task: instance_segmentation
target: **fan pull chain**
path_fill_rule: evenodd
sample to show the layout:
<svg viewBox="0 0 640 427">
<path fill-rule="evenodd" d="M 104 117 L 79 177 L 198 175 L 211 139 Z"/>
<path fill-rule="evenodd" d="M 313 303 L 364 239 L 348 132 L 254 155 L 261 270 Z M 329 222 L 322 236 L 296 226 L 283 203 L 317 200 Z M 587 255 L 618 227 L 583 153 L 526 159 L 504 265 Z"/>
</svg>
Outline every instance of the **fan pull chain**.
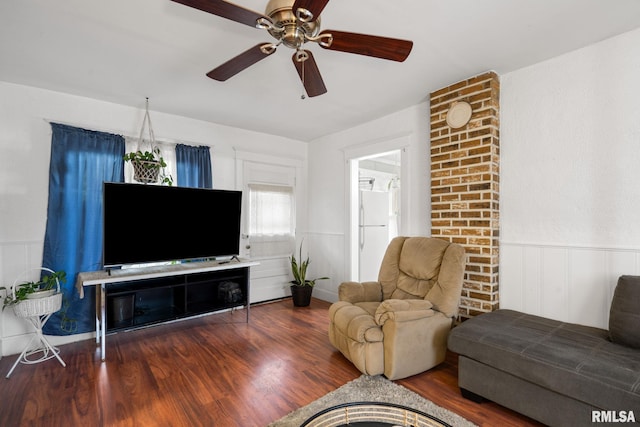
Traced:
<svg viewBox="0 0 640 427">
<path fill-rule="evenodd" d="M 296 61 L 301 63 L 301 79 L 303 87 L 303 92 L 301 96 L 301 100 L 306 98 L 305 91 L 306 91 L 305 84 L 305 63 L 309 56 L 306 51 L 298 49 L 295 55 L 295 59 Z"/>
<path fill-rule="evenodd" d="M 301 100 L 303 100 L 306 98 L 305 93 L 305 71 L 305 60 L 303 60 L 301 66 L 302 64 L 302 74 L 301 79 L 303 87 L 303 92 L 301 96 Z"/>
</svg>

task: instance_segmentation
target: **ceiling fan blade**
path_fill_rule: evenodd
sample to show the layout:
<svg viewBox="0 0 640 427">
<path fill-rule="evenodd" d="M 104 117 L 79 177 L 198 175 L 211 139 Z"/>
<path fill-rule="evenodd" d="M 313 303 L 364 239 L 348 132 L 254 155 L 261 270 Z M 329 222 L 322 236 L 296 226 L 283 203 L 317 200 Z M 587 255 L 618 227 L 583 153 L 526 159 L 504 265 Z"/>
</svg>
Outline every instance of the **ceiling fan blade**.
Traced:
<svg viewBox="0 0 640 427">
<path fill-rule="evenodd" d="M 328 42 L 322 39 L 319 43 L 320 46 L 327 49 L 375 57 L 390 60 L 402 62 L 406 59 L 411 51 L 413 45 L 412 41 L 346 32 L 330 30 L 325 30 L 320 33 L 319 37 L 330 34 L 332 37 L 332 41 Z"/>
<path fill-rule="evenodd" d="M 329 0 L 296 0 L 292 6 L 292 10 L 297 14 L 297 10 L 301 8 L 306 10 L 312 14 L 312 17 L 306 21 L 315 21 L 319 16 L 327 4 Z"/>
<path fill-rule="evenodd" d="M 215 80 L 221 81 L 225 81 L 247 68 L 270 55 L 276 50 L 273 44 L 267 43 L 263 43 L 255 46 L 228 61 L 207 73 L 207 76 Z M 263 49 L 266 45 L 270 49 Z"/>
<path fill-rule="evenodd" d="M 173 1 L 203 11 L 247 25 L 255 28 L 257 24 L 257 20 L 261 18 L 269 19 L 262 14 L 236 5 L 222 0 L 171 0 Z"/>
<path fill-rule="evenodd" d="M 306 92 L 309 97 L 314 97 L 328 92 L 325 86 L 319 70 L 311 52 L 307 50 L 302 51 L 307 55 L 307 59 L 304 61 L 297 60 L 298 52 L 294 53 L 292 59 L 300 77 Z"/>
</svg>

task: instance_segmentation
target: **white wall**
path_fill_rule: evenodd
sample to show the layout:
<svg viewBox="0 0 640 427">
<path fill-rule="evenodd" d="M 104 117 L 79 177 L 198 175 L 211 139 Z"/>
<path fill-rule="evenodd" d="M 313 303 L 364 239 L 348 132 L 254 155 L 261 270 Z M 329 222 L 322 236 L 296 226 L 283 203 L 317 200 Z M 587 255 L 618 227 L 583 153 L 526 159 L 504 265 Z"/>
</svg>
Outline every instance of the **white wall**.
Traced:
<svg viewBox="0 0 640 427">
<path fill-rule="evenodd" d="M 501 308 L 511 308 L 556 319 L 607 328 L 609 306 L 617 279 L 622 274 L 640 274 L 640 196 L 640 50 L 640 29 L 577 51 L 501 76 L 501 219 L 500 302 Z M 318 139 L 310 144 L 308 221 L 313 275 L 331 275 L 332 281 L 319 282 L 314 295 L 330 301 L 336 300 L 338 284 L 348 276 L 348 223 L 346 209 L 346 155 L 406 135 L 410 143 L 411 185 L 402 184 L 403 190 L 409 188 L 411 218 L 404 233 L 418 235 L 429 235 L 428 105 L 419 105 L 343 132 Z"/>
<path fill-rule="evenodd" d="M 640 80 L 640 29 L 545 62 L 501 76 L 501 232 L 500 295 L 502 308 L 512 308 L 557 319 L 607 328 L 609 306 L 618 276 L 622 274 L 640 274 Z"/>
<path fill-rule="evenodd" d="M 314 295 L 328 301 L 337 301 L 337 289 L 340 283 L 350 278 L 349 252 L 348 185 L 348 158 L 362 154 L 372 154 L 378 150 L 383 151 L 404 146 L 408 164 L 403 173 L 402 191 L 406 193 L 406 203 L 401 210 L 408 215 L 403 222 L 402 235 L 427 235 L 430 231 L 428 186 L 430 170 L 428 157 L 429 113 L 427 104 L 421 104 L 351 129 L 314 140 L 309 147 L 308 184 L 308 230 L 303 230 L 308 239 L 311 258 L 310 271 L 311 276 L 329 276 L 331 280 L 317 282 Z"/>
<path fill-rule="evenodd" d="M 50 121 L 68 124 L 89 129 L 138 137 L 144 113 L 144 99 L 138 109 L 60 93 L 0 82 L 0 157 L 3 162 L 0 172 L 0 286 L 10 286 L 18 275 L 27 269 L 39 267 L 41 263 L 46 217 L 48 190 L 48 173 L 51 137 Z M 214 172 L 214 188 L 235 189 L 241 184 L 236 182 L 236 152 L 241 151 L 293 159 L 305 164 L 308 144 L 288 139 L 155 112 L 151 101 L 151 116 L 156 138 L 165 141 L 212 146 L 212 160 Z M 0 355 L 19 353 L 28 340 L 24 334 L 30 330 L 22 320 L 14 317 L 12 310 L 5 310 L 0 317 Z M 274 274 L 289 274 L 284 265 L 279 273 L 270 264 L 264 271 L 257 267 L 251 271 L 257 286 L 274 280 Z M 64 342 L 67 338 L 58 337 L 52 341 L 56 343 Z M 304 228 L 305 218 L 298 219 Z"/>
</svg>

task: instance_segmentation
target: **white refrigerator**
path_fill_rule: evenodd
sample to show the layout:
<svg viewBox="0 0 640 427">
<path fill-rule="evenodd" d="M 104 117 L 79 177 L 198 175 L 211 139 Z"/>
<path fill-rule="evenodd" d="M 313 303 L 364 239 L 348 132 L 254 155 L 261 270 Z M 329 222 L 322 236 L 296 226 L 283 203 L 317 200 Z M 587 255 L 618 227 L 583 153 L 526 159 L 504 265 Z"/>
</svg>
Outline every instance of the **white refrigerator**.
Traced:
<svg viewBox="0 0 640 427">
<path fill-rule="evenodd" d="M 377 281 L 380 267 L 384 254 L 389 243 L 389 193 L 378 191 L 360 190 L 359 240 L 359 281 Z"/>
</svg>

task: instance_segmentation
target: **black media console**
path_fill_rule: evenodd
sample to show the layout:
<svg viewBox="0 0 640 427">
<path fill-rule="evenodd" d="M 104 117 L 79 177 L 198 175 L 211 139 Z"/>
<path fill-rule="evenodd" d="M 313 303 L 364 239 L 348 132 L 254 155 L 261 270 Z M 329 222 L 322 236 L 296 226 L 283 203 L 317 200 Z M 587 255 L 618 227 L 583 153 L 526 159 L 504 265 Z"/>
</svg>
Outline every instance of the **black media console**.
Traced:
<svg viewBox="0 0 640 427">
<path fill-rule="evenodd" d="M 239 260 L 228 262 L 198 262 L 141 268 L 79 273 L 76 285 L 82 298 L 85 286 L 96 286 L 96 342 L 101 344 L 102 360 L 105 360 L 105 338 L 107 333 L 128 330 L 238 307 L 246 307 L 246 320 L 249 321 L 250 283 L 250 267 L 259 263 Z"/>
<path fill-rule="evenodd" d="M 130 329 L 154 324 L 247 305 L 249 282 L 249 266 L 232 270 L 215 271 L 159 278 L 145 279 L 132 282 L 115 283 L 106 285 L 106 333 L 126 329 Z"/>
</svg>

